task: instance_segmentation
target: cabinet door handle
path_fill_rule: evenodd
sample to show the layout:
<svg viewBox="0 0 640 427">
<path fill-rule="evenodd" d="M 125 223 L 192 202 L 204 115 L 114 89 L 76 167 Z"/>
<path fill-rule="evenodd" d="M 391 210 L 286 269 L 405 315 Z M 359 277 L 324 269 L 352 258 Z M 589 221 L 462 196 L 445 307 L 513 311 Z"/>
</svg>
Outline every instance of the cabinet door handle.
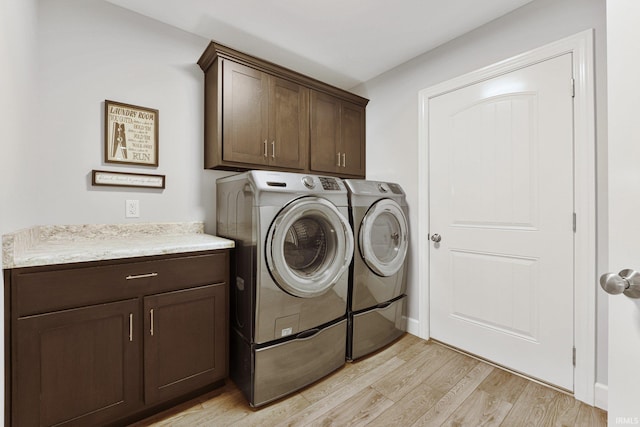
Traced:
<svg viewBox="0 0 640 427">
<path fill-rule="evenodd" d="M 133 340 L 133 313 L 130 313 L 129 316 L 129 341 L 132 342 Z"/>
<path fill-rule="evenodd" d="M 346 153 L 342 153 L 342 167 L 346 167 Z"/>
<path fill-rule="evenodd" d="M 272 144 L 272 157 L 274 160 L 276 156 L 275 153 L 275 141 L 272 141 L 271 146 Z"/>
<path fill-rule="evenodd" d="M 337 154 L 337 166 L 340 167 L 341 165 L 340 159 L 341 155 L 341 154 L 339 151 Z"/>
<path fill-rule="evenodd" d="M 157 272 L 153 272 L 153 273 L 142 274 L 138 275 L 130 275 L 126 277 L 126 280 L 142 279 L 143 278 L 155 277 L 159 275 L 158 274 Z"/>
<path fill-rule="evenodd" d="M 265 158 L 268 157 L 267 140 L 265 139 L 263 143 L 264 152 L 264 156 Z"/>
<path fill-rule="evenodd" d="M 150 335 L 153 336 L 154 334 L 154 309 L 150 309 Z"/>
</svg>

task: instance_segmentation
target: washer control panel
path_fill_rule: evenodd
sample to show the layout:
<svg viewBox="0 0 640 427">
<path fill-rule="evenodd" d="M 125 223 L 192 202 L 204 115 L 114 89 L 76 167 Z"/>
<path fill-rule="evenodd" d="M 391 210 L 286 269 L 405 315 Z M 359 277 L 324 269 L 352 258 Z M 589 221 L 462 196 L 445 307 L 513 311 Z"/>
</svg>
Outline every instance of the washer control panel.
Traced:
<svg viewBox="0 0 640 427">
<path fill-rule="evenodd" d="M 341 190 L 341 188 L 336 178 L 326 177 L 319 177 L 321 183 L 324 190 Z"/>
<path fill-rule="evenodd" d="M 302 183 L 304 184 L 306 188 L 311 189 L 315 188 L 315 183 L 312 176 L 304 176 L 302 179 Z"/>
</svg>

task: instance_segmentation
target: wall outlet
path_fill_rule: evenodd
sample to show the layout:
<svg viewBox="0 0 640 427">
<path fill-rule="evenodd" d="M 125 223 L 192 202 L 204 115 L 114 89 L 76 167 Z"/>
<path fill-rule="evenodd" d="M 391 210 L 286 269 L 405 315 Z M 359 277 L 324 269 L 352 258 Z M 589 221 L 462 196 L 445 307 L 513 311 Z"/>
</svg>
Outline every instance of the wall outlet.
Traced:
<svg viewBox="0 0 640 427">
<path fill-rule="evenodd" d="M 128 218 L 139 218 L 140 214 L 139 205 L 139 200 L 126 200 L 125 203 L 125 217 Z"/>
</svg>

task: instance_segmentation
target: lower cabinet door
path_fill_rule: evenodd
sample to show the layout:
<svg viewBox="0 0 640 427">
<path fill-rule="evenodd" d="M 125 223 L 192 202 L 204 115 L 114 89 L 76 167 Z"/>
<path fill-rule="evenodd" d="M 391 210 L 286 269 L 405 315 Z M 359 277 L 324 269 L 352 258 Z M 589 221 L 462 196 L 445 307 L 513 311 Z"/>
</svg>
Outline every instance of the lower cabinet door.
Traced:
<svg viewBox="0 0 640 427">
<path fill-rule="evenodd" d="M 85 425 L 102 425 L 129 413 L 142 405 L 140 397 L 141 381 L 141 338 L 135 324 L 139 324 L 139 300 L 133 299 L 113 303 L 97 305 L 20 318 L 16 322 L 15 339 L 13 346 L 12 359 L 16 377 L 13 382 L 13 411 L 12 424 L 18 426 Z"/>
<path fill-rule="evenodd" d="M 226 352 L 227 340 L 227 284 L 223 283 L 148 296 L 144 298 L 145 349 L 144 354 L 145 364 L 145 404 L 151 404 L 165 400 L 211 384 L 226 377 L 228 369 Z"/>
</svg>

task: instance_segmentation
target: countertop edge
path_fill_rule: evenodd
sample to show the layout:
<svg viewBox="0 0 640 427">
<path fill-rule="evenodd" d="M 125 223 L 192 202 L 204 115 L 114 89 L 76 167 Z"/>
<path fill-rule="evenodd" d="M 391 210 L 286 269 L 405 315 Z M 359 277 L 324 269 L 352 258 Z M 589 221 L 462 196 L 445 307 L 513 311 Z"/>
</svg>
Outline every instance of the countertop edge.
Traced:
<svg viewBox="0 0 640 427">
<path fill-rule="evenodd" d="M 45 226 L 36 226 L 2 236 L 3 262 L 3 269 L 65 264 L 171 254 L 224 249 L 232 249 L 235 245 L 234 241 L 216 236 L 205 234 L 202 222 L 189 222 L 185 223 L 154 223 Z"/>
</svg>

